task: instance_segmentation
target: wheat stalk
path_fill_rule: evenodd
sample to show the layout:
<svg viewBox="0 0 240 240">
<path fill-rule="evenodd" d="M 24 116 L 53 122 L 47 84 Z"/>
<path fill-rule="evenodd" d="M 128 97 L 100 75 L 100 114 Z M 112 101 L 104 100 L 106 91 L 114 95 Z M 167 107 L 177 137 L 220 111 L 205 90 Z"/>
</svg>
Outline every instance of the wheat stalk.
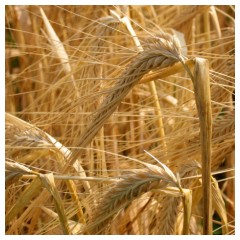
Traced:
<svg viewBox="0 0 240 240">
<path fill-rule="evenodd" d="M 40 6 L 40 12 L 47 31 L 49 40 L 52 46 L 54 53 L 56 54 L 62 65 L 63 70 L 68 74 L 70 75 L 70 80 L 71 80 L 76 93 L 76 97 L 79 98 L 80 96 L 77 87 L 76 82 L 73 75 L 72 74 L 72 70 L 69 62 L 69 58 L 67 53 L 62 43 L 54 30 L 43 9 Z"/>
<path fill-rule="evenodd" d="M 55 206 L 58 213 L 59 220 L 61 224 L 63 231 L 64 234 L 71 234 L 71 232 L 66 215 L 62 199 L 61 198 L 58 190 L 55 184 L 55 182 L 54 177 L 52 173 L 48 174 L 40 174 L 39 176 L 44 187 L 48 190 L 52 197 L 53 197 Z"/>
<path fill-rule="evenodd" d="M 173 28 L 177 28 L 180 25 L 184 26 L 184 24 L 187 24 L 189 22 L 199 14 L 208 10 L 210 6 L 183 6 L 183 7 L 178 15 L 175 16 L 175 24 L 172 24 L 171 23 L 171 21 L 167 24 L 171 24 L 172 25 L 169 25 Z"/>
<path fill-rule="evenodd" d="M 68 220 L 68 222 L 69 228 L 72 234 L 74 235 L 78 234 L 78 233 L 81 229 L 83 226 L 83 225 L 79 223 L 72 220 Z M 55 220 L 58 220 L 59 217 L 57 213 L 56 213 L 50 209 L 46 207 L 42 206 L 41 209 L 42 210 L 48 215 Z"/>
<path fill-rule="evenodd" d="M 203 232 L 205 234 L 212 234 L 212 217 L 211 180 L 211 166 L 212 144 L 212 120 L 211 99 L 209 77 L 209 64 L 207 59 L 196 58 L 195 68 L 194 75 L 194 82 L 193 80 L 194 89 L 200 124 L 200 133 L 201 151 L 202 169 L 203 191 L 203 217 L 204 221 Z"/>
</svg>

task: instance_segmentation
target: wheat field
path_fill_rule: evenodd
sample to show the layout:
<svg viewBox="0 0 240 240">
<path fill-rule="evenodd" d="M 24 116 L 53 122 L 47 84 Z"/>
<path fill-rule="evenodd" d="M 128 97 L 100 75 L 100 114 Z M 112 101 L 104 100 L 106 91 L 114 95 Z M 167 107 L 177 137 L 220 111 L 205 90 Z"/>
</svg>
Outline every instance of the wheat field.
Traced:
<svg viewBox="0 0 240 240">
<path fill-rule="evenodd" d="M 175 5 L 145 6 L 20 6 L 5 6 L 5 152 L 5 235 L 54 235 L 58 234 L 77 235 L 187 235 L 211 234 L 235 235 L 235 229 L 235 30 L 235 6 L 179 6 Z"/>
</svg>

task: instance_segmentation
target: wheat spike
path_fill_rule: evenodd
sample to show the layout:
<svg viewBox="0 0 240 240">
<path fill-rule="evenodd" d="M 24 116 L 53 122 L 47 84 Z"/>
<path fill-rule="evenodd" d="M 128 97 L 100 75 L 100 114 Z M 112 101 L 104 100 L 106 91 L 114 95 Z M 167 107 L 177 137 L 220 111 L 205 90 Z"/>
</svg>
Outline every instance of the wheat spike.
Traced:
<svg viewBox="0 0 240 240">
<path fill-rule="evenodd" d="M 114 112 L 123 99 L 129 92 L 140 80 L 145 74 L 152 70 L 159 68 L 164 68 L 172 65 L 177 62 L 182 61 L 183 58 L 181 52 L 181 48 L 177 38 L 169 34 L 162 32 L 160 36 L 156 39 L 157 41 L 147 46 L 144 51 L 140 52 L 135 59 L 131 62 L 129 66 L 123 73 L 119 80 L 105 99 L 99 108 L 93 116 L 93 120 L 82 134 L 78 143 L 77 144 L 78 147 L 85 147 L 89 144 L 111 114 Z M 70 163 L 70 165 L 74 163 L 76 159 L 79 155 L 79 150 L 74 150 Z"/>
<path fill-rule="evenodd" d="M 129 205 L 132 201 L 143 193 L 150 191 L 152 189 L 160 189 L 168 186 L 171 182 L 174 186 L 178 186 L 178 182 L 176 178 L 172 172 L 164 165 L 160 167 L 150 164 L 145 164 L 146 168 L 144 169 L 134 170 L 123 176 L 114 185 L 102 198 L 100 202 L 96 207 L 91 217 L 92 221 L 86 227 L 84 231 L 89 232 L 92 234 L 97 234 L 104 231 L 108 224 L 110 219 L 121 209 Z"/>
</svg>

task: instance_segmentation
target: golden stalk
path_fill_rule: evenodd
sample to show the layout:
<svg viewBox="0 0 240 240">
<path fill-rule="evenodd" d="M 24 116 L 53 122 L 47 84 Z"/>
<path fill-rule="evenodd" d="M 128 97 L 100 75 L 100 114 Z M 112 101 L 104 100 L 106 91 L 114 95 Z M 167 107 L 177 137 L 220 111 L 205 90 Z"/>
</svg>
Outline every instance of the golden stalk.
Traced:
<svg viewBox="0 0 240 240">
<path fill-rule="evenodd" d="M 212 122 L 211 99 L 210 90 L 209 73 L 209 69 L 208 60 L 200 58 L 196 58 L 195 60 L 194 79 L 193 83 L 196 100 L 200 124 L 200 136 L 201 148 L 202 170 L 202 174 L 203 206 L 203 234 L 212 234 L 212 204 L 211 181 L 211 165 L 212 127 Z"/>
</svg>

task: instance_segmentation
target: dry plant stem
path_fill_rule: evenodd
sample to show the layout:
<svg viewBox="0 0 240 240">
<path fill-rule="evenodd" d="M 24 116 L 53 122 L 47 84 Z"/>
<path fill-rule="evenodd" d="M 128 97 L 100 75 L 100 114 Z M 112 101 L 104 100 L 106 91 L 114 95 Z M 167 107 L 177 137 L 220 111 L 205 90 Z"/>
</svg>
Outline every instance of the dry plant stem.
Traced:
<svg viewBox="0 0 240 240">
<path fill-rule="evenodd" d="M 166 143 L 164 139 L 165 135 L 163 123 L 161 107 L 160 102 L 158 98 L 157 90 L 156 85 L 154 81 L 151 81 L 149 84 L 150 89 L 152 96 L 154 100 L 155 110 L 156 115 L 159 117 L 157 122 L 159 133 L 160 139 L 161 137 L 161 142 L 163 145 L 164 149 L 166 149 Z M 122 18 L 121 21 L 126 27 L 131 35 L 137 47 L 139 52 L 142 52 L 143 50 L 143 49 L 139 40 L 134 30 L 128 17 L 126 16 Z"/>
<path fill-rule="evenodd" d="M 206 11 L 204 14 L 204 31 L 206 35 L 206 49 L 210 49 L 211 47 L 211 41 L 210 41 L 211 39 L 210 34 L 211 36 L 210 29 L 210 22 L 209 11 Z"/>
<path fill-rule="evenodd" d="M 101 169 L 101 175 L 105 177 L 109 176 L 108 175 L 107 168 L 106 159 L 104 151 L 100 153 L 101 157 L 101 165 L 99 169 Z M 104 140 L 104 128 L 101 128 L 100 131 L 100 149 L 104 150 L 105 149 Z"/>
<path fill-rule="evenodd" d="M 62 229 L 64 234 L 68 235 L 71 234 L 71 231 L 69 227 L 68 222 L 63 204 L 57 188 L 55 184 L 54 177 L 52 173 L 48 173 L 50 174 L 40 174 L 40 178 L 42 182 L 42 183 L 45 187 L 50 193 L 54 200 L 55 206 L 58 213 L 59 220 L 61 224 Z"/>
<path fill-rule="evenodd" d="M 37 179 L 34 179 L 28 187 L 22 193 L 9 212 L 7 213 L 5 218 L 6 224 L 10 222 L 18 213 L 22 211 L 23 208 L 27 205 L 28 205 L 32 198 L 38 195 L 40 191 L 41 187 L 41 182 L 38 177 Z"/>
<path fill-rule="evenodd" d="M 189 51 L 192 52 L 196 51 L 195 50 L 195 46 L 196 42 L 195 44 L 196 38 L 196 18 L 194 18 L 192 22 L 191 33 L 192 37 L 191 39 L 191 43 L 189 47 Z"/>
<path fill-rule="evenodd" d="M 218 38 L 221 38 L 222 37 L 221 28 L 220 26 L 218 17 L 216 11 L 215 6 L 211 6 L 209 12 L 209 13 L 212 18 L 213 23 L 217 32 Z"/>
<path fill-rule="evenodd" d="M 137 126 L 138 122 L 134 121 L 134 117 L 131 117 L 130 115 L 129 119 L 130 135 L 131 142 L 135 142 L 137 139 L 137 137 L 135 135 L 135 128 L 137 128 Z M 132 105 L 130 110 L 134 112 L 135 108 L 134 107 L 135 100 L 133 95 L 132 93 L 129 100 L 131 105 Z M 131 155 L 137 155 L 137 149 L 133 147 L 131 150 Z"/>
<path fill-rule="evenodd" d="M 212 190 L 213 208 L 215 209 L 219 216 L 221 220 L 222 226 L 222 233 L 225 235 L 229 233 L 228 223 L 227 218 L 227 213 L 225 203 L 223 199 L 223 194 L 221 189 L 219 188 L 217 180 L 215 178 L 211 177 L 212 181 Z"/>
<path fill-rule="evenodd" d="M 192 194 L 191 190 L 187 189 L 181 189 L 183 193 L 182 201 L 184 210 L 184 216 L 183 229 L 182 234 L 184 235 L 188 235 L 189 233 L 189 229 L 190 221 L 192 206 Z"/>
<path fill-rule="evenodd" d="M 111 121 L 113 126 L 111 131 L 113 138 L 113 147 L 114 151 L 112 152 L 117 153 L 119 152 L 118 149 L 117 135 L 119 134 L 118 130 L 114 124 L 112 120 Z M 116 170 L 115 168 L 117 176 L 121 175 L 120 174 L 119 165 L 119 159 L 118 154 L 114 154 L 115 163 L 116 165 Z"/>
<path fill-rule="evenodd" d="M 200 132 L 201 150 L 202 166 L 203 204 L 203 234 L 212 234 L 212 205 L 211 182 L 211 152 L 212 130 L 212 122 L 211 99 L 210 92 L 209 71 L 208 60 L 200 58 L 196 58 L 195 61 L 194 79 L 193 83 L 200 124 Z"/>
<path fill-rule="evenodd" d="M 130 64 L 128 68 L 125 70 L 116 84 L 113 89 L 105 99 L 99 108 L 93 116 L 93 120 L 87 127 L 80 138 L 80 139 L 76 145 L 82 148 L 86 147 L 92 140 L 104 124 L 107 119 L 108 119 L 131 89 L 136 85 L 141 78 L 151 70 L 155 69 L 160 68 L 168 67 L 181 60 L 181 51 L 179 43 L 172 36 L 168 34 L 162 33 L 162 38 L 164 41 L 159 40 L 156 44 L 149 45 L 147 49 L 140 53 L 138 55 Z M 65 167 L 64 171 L 67 171 L 68 167 L 74 163 L 81 153 L 81 149 L 74 149 L 70 161 Z"/>
<path fill-rule="evenodd" d="M 120 179 L 118 178 L 112 178 L 108 177 L 104 178 L 92 177 L 85 177 L 85 178 L 77 176 L 61 175 L 54 175 L 54 179 L 57 180 L 73 180 L 84 181 L 101 182 L 107 183 L 111 182 L 115 182 Z M 21 176 L 21 179 L 36 179 L 38 177 L 35 173 L 35 175 L 31 174 L 25 174 Z"/>
<path fill-rule="evenodd" d="M 69 62 L 69 58 L 62 43 L 55 32 L 49 21 L 42 8 L 40 8 L 40 12 L 42 16 L 44 23 L 48 33 L 49 39 L 50 42 L 54 50 L 62 65 L 63 69 L 66 73 L 70 75 L 70 78 L 72 82 L 76 93 L 76 97 L 79 98 L 80 96 L 78 92 L 77 86 L 73 75 L 72 74 L 71 66 L 70 66 Z"/>
<path fill-rule="evenodd" d="M 185 68 L 181 62 L 179 62 L 170 67 L 168 67 L 164 69 L 159 70 L 145 76 L 139 81 L 139 84 L 145 83 L 158 79 L 165 78 L 174 74 L 182 72 L 186 69 Z M 185 61 L 185 65 L 187 65 L 190 69 L 194 67 L 195 63 L 194 59 L 190 59 Z"/>
<path fill-rule="evenodd" d="M 104 151 L 100 152 L 100 168 L 97 169 L 101 169 L 100 171 L 102 172 L 99 174 L 105 177 L 109 176 L 108 175 L 107 166 L 105 152 Z M 99 134 L 100 136 L 100 148 L 101 150 L 105 150 L 104 137 L 104 128 L 103 126 L 100 130 Z M 100 66 L 100 72 L 102 72 L 102 66 Z"/>
<path fill-rule="evenodd" d="M 157 123 L 159 132 L 159 135 L 161 139 L 161 143 L 162 143 L 164 149 L 166 150 L 167 146 L 165 140 L 165 134 L 163 122 L 162 112 L 160 102 L 158 98 L 158 95 L 155 82 L 153 81 L 152 80 L 149 84 L 151 93 L 154 100 L 155 110 L 156 114 L 158 117 Z"/>
</svg>

